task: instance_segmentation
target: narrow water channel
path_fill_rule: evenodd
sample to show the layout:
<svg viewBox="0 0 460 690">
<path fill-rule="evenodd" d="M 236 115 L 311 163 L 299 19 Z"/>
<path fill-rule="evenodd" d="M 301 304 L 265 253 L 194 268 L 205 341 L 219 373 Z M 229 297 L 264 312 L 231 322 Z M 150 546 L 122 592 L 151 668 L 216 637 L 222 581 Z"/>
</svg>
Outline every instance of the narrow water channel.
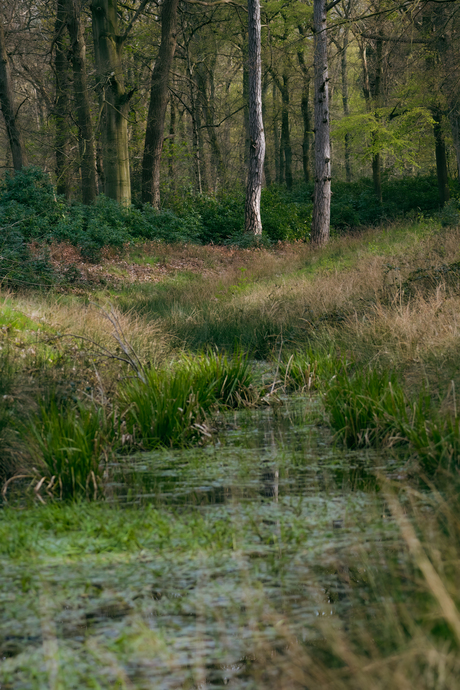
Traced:
<svg viewBox="0 0 460 690">
<path fill-rule="evenodd" d="M 296 644 L 314 644 L 320 633 L 318 618 L 342 624 L 354 614 L 349 588 L 359 586 L 360 574 L 368 565 L 362 553 L 372 553 L 379 543 L 399 538 L 375 487 L 375 470 L 397 474 L 398 468 L 392 456 L 369 451 L 352 452 L 334 447 L 329 431 L 313 422 L 316 402 L 306 397 L 283 401 L 279 407 L 228 413 L 219 418 L 218 442 L 182 451 L 163 450 L 121 458 L 112 469 L 114 480 L 108 488 L 108 502 L 112 509 L 131 515 L 134 509 L 178 516 L 190 527 L 190 549 L 181 546 L 174 532 L 156 549 L 144 548 L 142 536 L 116 553 L 66 553 L 42 560 L 25 575 L 23 566 L 12 562 L 4 569 L 0 593 L 4 608 L 0 622 L 3 659 L 0 688 L 42 688 L 53 667 L 50 643 L 54 644 L 58 676 L 65 666 L 64 688 L 112 687 L 169 689 L 217 687 L 258 688 L 250 669 L 259 657 Z M 198 520 L 224 537 L 225 543 L 201 548 Z"/>
</svg>

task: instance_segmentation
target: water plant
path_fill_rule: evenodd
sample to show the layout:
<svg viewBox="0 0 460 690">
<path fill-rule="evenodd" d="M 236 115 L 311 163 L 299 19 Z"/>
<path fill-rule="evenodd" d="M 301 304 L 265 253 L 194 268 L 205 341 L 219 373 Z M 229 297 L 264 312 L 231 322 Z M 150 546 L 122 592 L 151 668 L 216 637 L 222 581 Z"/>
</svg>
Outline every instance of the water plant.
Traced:
<svg viewBox="0 0 460 690">
<path fill-rule="evenodd" d="M 145 372 L 145 379 L 132 380 L 120 387 L 119 398 L 122 418 L 126 432 L 132 440 L 142 442 L 142 446 L 148 448 L 159 445 L 182 446 L 209 434 L 203 425 L 212 408 L 219 405 L 230 406 L 237 406 L 242 399 L 242 394 L 249 389 L 252 379 L 247 358 L 243 353 L 237 352 L 233 358 L 213 352 L 193 357 L 184 355 L 169 366 L 158 369 L 151 369 Z"/>
<path fill-rule="evenodd" d="M 331 383 L 324 397 L 324 403 L 331 427 L 336 431 L 337 438 L 349 447 L 354 448 L 367 446 L 392 445 L 399 442 L 407 442 L 408 413 L 406 396 L 398 381 L 395 373 L 387 370 L 366 369 L 358 370 L 352 375 L 345 371 L 338 373 Z"/>
<path fill-rule="evenodd" d="M 290 390 L 317 390 L 322 384 L 326 384 L 343 368 L 347 368 L 348 364 L 345 360 L 341 358 L 333 348 L 324 349 L 308 347 L 309 348 L 299 350 L 285 354 L 279 366 L 279 376 L 285 387 Z"/>
<path fill-rule="evenodd" d="M 94 405 L 88 406 L 78 403 L 74 406 L 61 408 L 52 400 L 47 404 L 43 403 L 37 415 L 30 425 L 28 445 L 30 453 L 38 467 L 37 471 L 42 483 L 47 482 L 47 492 L 56 494 L 65 499 L 81 495 L 95 498 L 102 493 L 102 480 L 113 431 L 107 420 L 104 410 Z"/>
</svg>

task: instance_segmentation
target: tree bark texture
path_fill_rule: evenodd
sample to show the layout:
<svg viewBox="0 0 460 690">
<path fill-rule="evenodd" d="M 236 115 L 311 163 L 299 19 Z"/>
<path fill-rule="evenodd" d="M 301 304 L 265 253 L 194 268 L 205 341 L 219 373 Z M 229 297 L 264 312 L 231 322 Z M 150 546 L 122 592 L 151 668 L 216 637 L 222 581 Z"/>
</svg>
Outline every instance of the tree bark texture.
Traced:
<svg viewBox="0 0 460 690">
<path fill-rule="evenodd" d="M 168 102 L 169 88 L 169 77 L 176 47 L 177 11 L 179 0 L 164 0 L 161 15 L 161 40 L 158 54 L 152 74 L 149 106 L 145 139 L 142 170 L 142 198 L 143 202 L 152 204 L 156 208 L 160 208 L 160 168 L 163 145 L 165 116 Z"/>
<path fill-rule="evenodd" d="M 313 217 L 311 237 L 311 243 L 321 246 L 328 242 L 330 231 L 331 174 L 330 124 L 328 81 L 326 4 L 324 0 L 314 0 L 314 15 L 315 49 L 314 65 L 315 75 L 315 107 L 314 111 L 315 125 L 315 180 Z"/>
<path fill-rule="evenodd" d="M 99 86 L 102 96 L 103 117 L 102 142 L 106 195 L 124 205 L 131 204 L 131 193 L 128 136 L 128 111 L 130 94 L 125 91 L 121 57 L 122 51 L 122 39 L 118 32 L 117 0 L 93 0 L 91 7 L 95 56 Z"/>
<path fill-rule="evenodd" d="M 457 172 L 457 177 L 460 182 L 460 114 L 456 109 L 449 112 L 449 120 L 451 127 L 452 134 L 454 147 L 456 156 Z"/>
<path fill-rule="evenodd" d="M 349 108 L 348 79 L 348 75 L 347 54 L 349 39 L 349 27 L 345 26 L 344 33 L 341 60 L 342 99 L 343 111 L 345 117 L 348 117 L 350 113 Z M 350 152 L 350 135 L 347 133 L 344 138 L 344 156 L 346 179 L 347 183 L 350 183 L 352 179 Z"/>
<path fill-rule="evenodd" d="M 299 49 L 297 53 L 299 65 L 301 69 L 303 77 L 301 108 L 303 123 L 302 161 L 304 180 L 307 185 L 310 181 L 311 176 L 310 169 L 310 164 L 311 132 L 312 128 L 311 117 L 309 106 L 311 77 L 309 68 L 306 66 L 303 52 Z M 304 33 L 299 29 L 302 34 Z"/>
<path fill-rule="evenodd" d="M 81 179 L 82 200 L 84 204 L 91 204 L 95 199 L 97 195 L 95 148 L 88 89 L 87 85 L 86 62 L 86 47 L 82 22 L 81 20 L 82 12 L 81 0 L 67 0 L 67 22 L 70 39 L 70 58 L 72 66 L 74 89 L 75 115 L 78 129 L 78 137 Z"/>
<path fill-rule="evenodd" d="M 261 59 L 261 33 L 260 0 L 248 0 L 248 75 L 249 97 L 249 163 L 245 210 L 245 232 L 259 237 L 262 233 L 262 225 L 260 213 L 260 203 L 263 178 L 263 169 L 265 153 L 265 140 L 262 115 L 262 82 Z"/>
<path fill-rule="evenodd" d="M 66 9 L 64 0 L 57 0 L 55 28 L 54 51 L 55 95 L 53 112 L 55 125 L 56 188 L 57 193 L 69 200 L 71 195 L 71 181 L 69 159 L 70 132 L 69 125 L 70 97 L 69 93 L 70 89 L 68 51 L 68 39 L 66 23 Z"/>
<path fill-rule="evenodd" d="M 13 166 L 14 170 L 19 171 L 23 166 L 27 165 L 27 160 L 21 132 L 18 125 L 17 118 L 14 106 L 14 94 L 10 67 L 6 47 L 4 29 L 0 20 L 0 105 L 4 118 L 13 161 Z"/>
<path fill-rule="evenodd" d="M 435 151 L 437 175 L 439 194 L 440 200 L 442 207 L 449 199 L 448 172 L 447 163 L 446 146 L 442 128 L 442 114 L 440 108 L 432 108 L 432 114 L 434 123 L 433 128 L 435 143 Z"/>
</svg>

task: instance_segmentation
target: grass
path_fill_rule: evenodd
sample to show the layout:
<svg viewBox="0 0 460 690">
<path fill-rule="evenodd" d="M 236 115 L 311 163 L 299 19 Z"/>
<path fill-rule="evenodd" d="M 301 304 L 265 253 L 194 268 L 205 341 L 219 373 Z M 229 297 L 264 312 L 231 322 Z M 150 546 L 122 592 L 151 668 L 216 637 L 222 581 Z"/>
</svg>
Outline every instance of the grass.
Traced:
<svg viewBox="0 0 460 690">
<path fill-rule="evenodd" d="M 34 467 L 47 478 L 39 492 L 47 506 L 28 506 L 31 493 L 21 493 L 18 505 L 0 512 L 0 554 L 6 574 L 0 587 L 0 657 L 0 684 L 5 687 L 192 688 L 211 684 L 265 690 L 307 688 L 456 690 L 460 671 L 459 597 L 460 537 L 458 474 L 460 435 L 458 417 L 460 284 L 452 267 L 459 259 L 460 231 L 426 223 L 395 226 L 333 241 L 323 252 L 299 243 L 260 251 L 150 245 L 152 260 L 144 259 L 152 282 L 110 285 L 86 293 L 6 295 L 2 314 L 0 392 L 7 397 L 4 447 L 17 459 L 6 475 Z M 294 428 L 291 446 L 273 422 L 284 406 L 254 420 L 252 435 L 244 436 L 241 413 L 228 411 L 258 401 L 257 366 L 249 357 L 269 358 L 272 389 L 297 391 L 301 402 L 314 389 L 324 404 L 323 427 L 317 424 L 318 414 L 301 409 L 301 424 L 287 418 L 285 428 Z M 26 457 L 15 419 L 34 432 L 32 452 Z M 223 430 L 243 444 L 234 457 Z M 201 448 L 207 434 L 215 435 L 216 444 Z M 79 496 L 75 502 L 58 502 L 60 495 Z M 95 490 L 107 500 L 89 503 Z M 125 494 L 138 508 L 118 503 Z"/>
<path fill-rule="evenodd" d="M 193 441 L 211 435 L 204 425 L 213 408 L 219 405 L 237 407 L 243 400 L 243 396 L 247 399 L 252 379 L 247 357 L 237 351 L 233 357 L 211 353 L 194 358 L 183 356 L 169 367 L 147 370 L 143 379 L 138 378 L 123 385 L 119 392 L 120 408 L 123 425 L 133 443 L 137 438 L 145 449 L 160 445 L 183 446 Z"/>
</svg>

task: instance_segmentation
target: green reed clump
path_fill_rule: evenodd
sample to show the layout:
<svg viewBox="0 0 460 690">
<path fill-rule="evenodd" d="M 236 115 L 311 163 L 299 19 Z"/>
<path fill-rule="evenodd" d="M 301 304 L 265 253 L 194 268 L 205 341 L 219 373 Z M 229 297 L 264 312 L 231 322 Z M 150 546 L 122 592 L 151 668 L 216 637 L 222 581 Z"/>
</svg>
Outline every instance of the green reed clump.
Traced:
<svg viewBox="0 0 460 690">
<path fill-rule="evenodd" d="M 53 401 L 47 405 L 42 405 L 30 428 L 31 434 L 28 444 L 31 455 L 40 461 L 39 471 L 48 481 L 48 491 L 55 493 L 64 499 L 82 495 L 95 498 L 101 491 L 104 468 L 108 449 L 113 436 L 113 429 L 109 426 L 104 410 L 94 406 L 87 407 L 79 402 L 75 407 L 62 409 Z"/>
<path fill-rule="evenodd" d="M 336 352 L 331 350 L 317 351 L 309 348 L 304 351 L 298 351 L 285 358 L 280 364 L 279 371 L 279 376 L 285 387 L 291 390 L 316 390 L 323 384 L 328 383 L 337 371 L 348 366 L 347 362 L 338 358 Z"/>
<path fill-rule="evenodd" d="M 350 375 L 345 371 L 339 372 L 331 383 L 324 397 L 324 403 L 332 427 L 336 432 L 339 439 L 349 447 L 354 448 L 387 444 L 391 445 L 397 442 L 407 442 L 408 412 L 408 404 L 403 390 L 393 372 L 366 369 Z"/>
<path fill-rule="evenodd" d="M 196 373 L 196 387 L 207 386 L 209 382 L 213 380 L 213 389 L 216 403 L 228 407 L 238 407 L 242 401 L 249 401 L 252 395 L 253 376 L 248 356 L 238 349 L 231 357 L 227 355 L 214 352 L 209 352 L 205 354 L 193 357 L 184 357 L 180 365 L 190 369 Z"/>
<path fill-rule="evenodd" d="M 448 414 L 443 415 L 433 410 L 427 420 L 424 415 L 417 414 L 418 423 L 409 428 L 407 434 L 411 445 L 417 453 L 420 465 L 426 472 L 431 473 L 441 468 L 454 471 L 460 467 L 460 419 L 456 416 L 452 416 Z"/>
<path fill-rule="evenodd" d="M 142 447 L 149 448 L 163 445 L 170 446 L 183 446 L 202 436 L 204 419 L 215 401 L 214 390 L 214 381 L 209 381 L 205 384 L 197 385 L 196 373 L 187 367 L 176 369 L 149 370 L 144 381 L 137 379 L 126 384 L 120 390 L 119 398 L 124 425 L 131 441 L 142 442 Z"/>
<path fill-rule="evenodd" d="M 206 432 L 203 424 L 207 415 L 217 405 L 237 407 L 252 383 L 252 376 L 246 356 L 239 352 L 233 357 L 210 353 L 193 358 L 185 356 L 170 367 L 146 372 L 145 381 L 137 379 L 126 384 L 121 388 L 119 396 L 122 417 L 127 433 L 133 441 L 139 441 L 145 447 L 186 445 L 202 437 Z"/>
</svg>

